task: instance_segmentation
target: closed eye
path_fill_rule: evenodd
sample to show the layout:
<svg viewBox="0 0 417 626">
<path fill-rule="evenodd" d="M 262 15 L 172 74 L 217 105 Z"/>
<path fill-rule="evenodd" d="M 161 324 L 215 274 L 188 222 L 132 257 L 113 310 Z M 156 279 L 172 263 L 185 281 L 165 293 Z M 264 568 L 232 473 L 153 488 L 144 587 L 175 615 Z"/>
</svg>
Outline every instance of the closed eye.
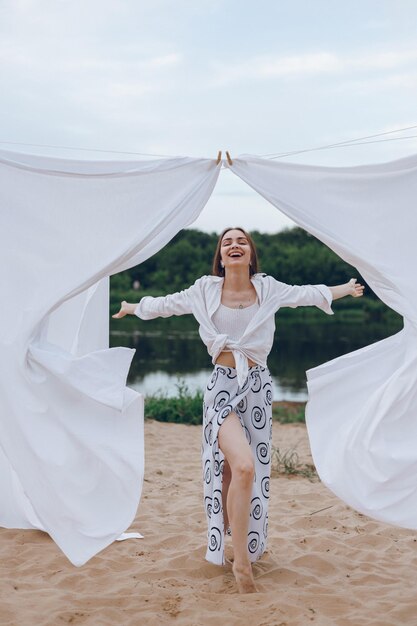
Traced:
<svg viewBox="0 0 417 626">
<path fill-rule="evenodd" d="M 248 242 L 247 240 L 242 238 L 243 239 L 238 239 L 237 242 L 238 243 L 242 245 L 248 244 Z M 232 241 L 231 239 L 226 239 L 228 240 L 223 240 L 222 245 L 225 246 L 229 245 L 233 242 Z"/>
</svg>

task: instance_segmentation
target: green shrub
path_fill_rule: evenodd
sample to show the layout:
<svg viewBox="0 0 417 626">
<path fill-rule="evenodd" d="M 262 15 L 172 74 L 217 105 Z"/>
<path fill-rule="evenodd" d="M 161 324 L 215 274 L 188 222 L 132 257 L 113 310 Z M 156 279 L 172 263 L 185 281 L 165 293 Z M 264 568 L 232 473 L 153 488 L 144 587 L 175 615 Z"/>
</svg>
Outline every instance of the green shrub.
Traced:
<svg viewBox="0 0 417 626">
<path fill-rule="evenodd" d="M 283 424 L 288 423 L 305 423 L 305 403 L 294 403 L 293 405 L 281 404 L 275 404 L 273 407 L 273 420 L 277 421 Z"/>
<path fill-rule="evenodd" d="M 179 379 L 177 384 L 178 394 L 176 397 L 167 397 L 166 393 L 155 395 L 146 396 L 145 401 L 145 418 L 151 418 L 159 421 L 166 422 L 201 425 L 202 421 L 203 392 L 197 391 L 192 394 L 189 389 L 184 380 Z"/>
</svg>

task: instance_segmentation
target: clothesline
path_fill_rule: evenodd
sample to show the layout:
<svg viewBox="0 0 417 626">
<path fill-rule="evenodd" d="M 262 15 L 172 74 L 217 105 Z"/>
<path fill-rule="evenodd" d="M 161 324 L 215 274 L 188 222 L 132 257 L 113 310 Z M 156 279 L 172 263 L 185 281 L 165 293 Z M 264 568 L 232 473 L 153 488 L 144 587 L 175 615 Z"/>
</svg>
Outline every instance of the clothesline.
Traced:
<svg viewBox="0 0 417 626">
<path fill-rule="evenodd" d="M 386 139 L 371 141 L 364 141 L 362 140 L 372 139 L 417 128 L 417 124 L 403 128 L 384 132 L 335 143 L 304 149 L 279 153 L 273 153 L 258 155 L 263 158 L 274 159 L 327 149 L 352 146 L 416 138 L 417 135 L 412 135 L 400 137 L 391 137 Z M 71 150 L 76 150 L 88 152 L 98 152 L 102 153 L 139 156 L 161 158 L 177 158 L 181 155 L 171 155 L 151 153 L 145 153 L 130 151 L 109 150 L 80 147 L 45 144 L 39 144 L 1 140 L 0 144 L 17 145 L 22 146 L 48 148 Z"/>
<path fill-rule="evenodd" d="M 145 153 L 126 151 L 108 150 L 91 148 L 68 146 L 45 144 L 40 144 L 20 142 L 8 141 L 0 141 L 0 144 L 17 145 L 22 146 L 35 147 L 52 148 L 57 149 L 76 150 L 90 152 L 96 152 L 112 154 L 120 154 L 140 156 L 160 157 L 165 158 L 175 158 L 179 155 L 168 155 Z"/>
<path fill-rule="evenodd" d="M 416 138 L 417 135 L 409 135 L 411 136 L 400 137 L 378 140 L 360 142 L 357 140 L 352 140 L 352 142 L 346 142 L 308 149 L 305 149 L 297 151 L 282 153 L 275 156 L 270 156 L 260 155 L 264 158 L 271 159 L 271 160 L 280 158 L 288 156 L 294 156 L 299 154 L 327 149 L 369 144 L 377 143 L 400 140 L 405 139 Z"/>
</svg>

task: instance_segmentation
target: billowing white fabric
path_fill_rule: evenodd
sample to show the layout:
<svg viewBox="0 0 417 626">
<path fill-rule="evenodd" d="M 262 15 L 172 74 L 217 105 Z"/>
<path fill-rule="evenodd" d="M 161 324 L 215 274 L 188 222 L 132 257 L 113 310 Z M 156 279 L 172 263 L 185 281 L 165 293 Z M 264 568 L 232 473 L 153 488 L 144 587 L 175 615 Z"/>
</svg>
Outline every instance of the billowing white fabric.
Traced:
<svg viewBox="0 0 417 626">
<path fill-rule="evenodd" d="M 377 165 L 338 168 L 318 167 L 281 163 L 243 155 L 233 161 L 232 171 L 302 227 L 325 243 L 346 261 L 356 267 L 381 300 L 404 317 L 404 329 L 394 336 L 336 359 L 308 371 L 309 401 L 307 407 L 307 423 L 313 457 L 321 479 L 334 493 L 354 508 L 374 518 L 411 529 L 417 529 L 417 289 L 416 285 L 417 251 L 416 239 L 417 227 L 417 156 Z"/>
<path fill-rule="evenodd" d="M 193 222 L 210 196 L 221 168 L 213 160 L 182 158 L 143 162 L 92 162 L 46 158 L 0 151 L 0 281 L 3 297 L 0 319 L 0 526 L 43 529 L 49 533 L 73 563 L 79 566 L 122 534 L 134 518 L 141 491 L 143 472 L 143 398 L 125 385 L 133 351 L 125 348 L 108 349 L 108 276 L 136 265 L 158 251 L 183 227 Z M 417 416 L 417 291 L 414 284 L 417 250 L 414 240 L 416 229 L 417 156 L 386 164 L 348 168 L 325 168 L 278 163 L 251 157 L 234 159 L 232 170 L 297 223 L 323 241 L 346 261 L 356 266 L 380 298 L 405 318 L 404 330 L 392 337 L 308 371 L 309 398 L 307 420 L 314 460 L 323 482 L 346 502 L 366 514 L 404 527 L 417 528 Z M 211 354 L 226 345 L 222 334 L 211 344 Z M 237 363 L 243 374 L 246 354 L 235 349 Z M 220 295 L 213 282 L 211 309 Z"/>
<path fill-rule="evenodd" d="M 108 349 L 108 276 L 140 263 L 160 249 L 182 228 L 194 221 L 210 196 L 221 168 L 214 160 L 182 158 L 142 162 L 93 162 L 58 159 L 0 151 L 0 281 L 3 299 L 0 315 L 0 526 L 46 530 L 75 565 L 81 565 L 123 533 L 134 519 L 141 492 L 143 473 L 143 396 L 126 387 L 126 379 L 134 351 L 126 348 Z"/>
</svg>

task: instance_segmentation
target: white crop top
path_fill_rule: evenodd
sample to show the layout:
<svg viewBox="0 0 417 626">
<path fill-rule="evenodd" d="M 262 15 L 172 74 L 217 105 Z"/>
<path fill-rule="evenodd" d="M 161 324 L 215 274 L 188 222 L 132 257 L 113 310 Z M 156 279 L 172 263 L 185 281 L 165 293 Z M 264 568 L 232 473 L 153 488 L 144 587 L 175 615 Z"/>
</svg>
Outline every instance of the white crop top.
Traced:
<svg viewBox="0 0 417 626">
<path fill-rule="evenodd" d="M 259 304 L 257 300 L 254 304 L 244 308 L 233 308 L 225 306 L 221 303 L 213 315 L 212 319 L 215 326 L 219 333 L 228 335 L 228 337 L 234 341 L 238 341 L 243 335 L 247 326 L 259 308 Z"/>
</svg>

